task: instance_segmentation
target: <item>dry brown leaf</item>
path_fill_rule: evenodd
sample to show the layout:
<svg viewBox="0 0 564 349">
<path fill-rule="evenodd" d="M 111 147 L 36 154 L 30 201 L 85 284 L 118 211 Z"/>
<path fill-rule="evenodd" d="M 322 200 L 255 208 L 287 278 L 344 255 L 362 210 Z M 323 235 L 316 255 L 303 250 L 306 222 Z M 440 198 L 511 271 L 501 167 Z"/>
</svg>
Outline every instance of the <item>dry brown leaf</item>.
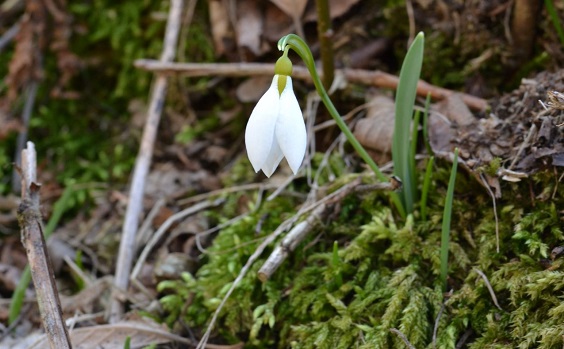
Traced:
<svg viewBox="0 0 564 349">
<path fill-rule="evenodd" d="M 0 342 L 0 348 L 5 349 L 9 348 L 10 349 L 27 349 L 31 345 L 37 341 L 42 335 L 40 331 L 36 331 L 27 335 L 27 336 L 23 338 L 19 337 L 13 337 L 9 335 L 5 336 Z"/>
<path fill-rule="evenodd" d="M 448 96 L 443 100 L 437 103 L 433 107 L 433 109 L 444 115 L 452 122 L 459 126 L 467 126 L 473 124 L 477 120 L 468 107 L 464 102 L 459 94 L 453 94 Z"/>
<path fill-rule="evenodd" d="M 237 10 L 238 14 L 237 26 L 237 42 L 240 47 L 247 47 L 256 57 L 269 50 L 261 45 L 261 38 L 263 23 L 263 16 L 259 9 L 259 2 L 256 0 L 239 1 Z"/>
<path fill-rule="evenodd" d="M 208 2 L 210 18 L 211 30 L 215 49 L 215 53 L 219 56 L 225 53 L 226 50 L 225 43 L 226 40 L 232 39 L 230 27 L 228 10 L 228 6 L 225 6 L 221 0 L 210 0 Z"/>
<path fill-rule="evenodd" d="M 19 199 L 12 194 L 8 196 L 0 196 L 0 226 L 4 226 L 5 229 L 12 226 L 17 220 L 17 209 L 19 205 Z M 0 130 L 0 140 L 2 139 Z M 4 245 L 7 241 L 3 241 Z"/>
<path fill-rule="evenodd" d="M 269 0 L 273 3 L 281 10 L 285 13 L 292 18 L 301 18 L 303 14 L 308 1 L 306 0 Z"/>
<path fill-rule="evenodd" d="M 272 5 L 266 7 L 265 19 L 264 21 L 268 24 L 264 26 L 262 35 L 266 39 L 273 42 L 276 42 L 283 36 L 290 33 L 294 25 L 294 21 L 285 13 L 276 6 Z"/>
<path fill-rule="evenodd" d="M 333 19 L 341 16 L 348 12 L 352 7 L 360 1 L 358 0 L 329 0 L 330 11 L 330 15 L 331 19 Z M 315 6 L 309 6 L 307 12 L 304 17 L 305 22 L 313 21 L 317 21 L 317 15 L 316 11 Z"/>
<path fill-rule="evenodd" d="M 8 264 L 0 263 L 0 286 L 4 289 L 11 291 L 15 290 L 16 287 L 20 280 L 21 274 L 21 270 L 16 267 Z"/>
<path fill-rule="evenodd" d="M 78 312 L 83 313 L 92 313 L 96 307 L 100 307 L 99 303 L 103 301 L 103 295 L 110 290 L 112 283 L 112 276 L 105 276 L 95 281 L 75 295 L 71 296 L 60 295 L 61 303 L 61 307 L 65 315 L 66 314 L 74 314 Z"/>
<path fill-rule="evenodd" d="M 74 259 L 77 254 L 76 249 L 71 246 L 68 242 L 62 239 L 55 235 L 51 238 L 49 240 L 47 245 L 54 273 L 57 274 L 60 272 L 64 264 L 64 259 L 67 258 Z"/>
<path fill-rule="evenodd" d="M 454 149 L 453 141 L 457 138 L 456 132 L 452 127 L 451 129 L 451 124 L 445 116 L 441 114 L 433 112 L 429 114 L 428 130 L 429 134 L 429 142 L 432 149 L 435 153 L 446 152 L 450 152 Z"/>
<path fill-rule="evenodd" d="M 184 253 L 174 252 L 168 252 L 160 255 L 158 260 L 154 267 L 153 273 L 155 278 L 159 281 L 166 280 L 176 280 L 180 279 L 182 274 L 188 270 L 196 270 L 195 261 L 191 257 Z"/>
<path fill-rule="evenodd" d="M 172 334 L 167 330 L 157 325 L 149 325 L 148 323 L 132 322 L 123 322 L 115 324 L 81 328 L 70 331 L 71 341 L 74 349 L 93 349 L 97 348 L 112 349 L 123 349 L 127 337 L 131 338 L 130 349 L 140 348 L 152 344 L 160 344 L 170 342 L 177 342 L 194 345 L 191 341 L 179 336 Z M 40 336 L 42 337 L 26 349 L 39 349 L 48 348 L 49 346 L 46 336 Z"/>
<path fill-rule="evenodd" d="M 200 182 L 210 174 L 204 170 L 192 171 L 188 176 L 183 172 L 179 170 L 171 163 L 164 163 L 157 166 L 156 165 L 154 170 L 148 175 L 145 192 L 147 197 L 157 198 L 162 196 L 167 197 L 183 191 L 187 188 L 194 188 L 196 182 Z"/>
<path fill-rule="evenodd" d="M 18 132 L 23 129 L 21 121 L 10 117 L 9 113 L 5 112 L 4 108 L 0 107 L 0 141 L 7 137 L 10 133 L 14 132 Z"/>
<path fill-rule="evenodd" d="M 22 88 L 32 81 L 41 79 L 43 75 L 43 70 L 41 64 L 41 51 L 46 47 L 46 40 L 47 12 L 43 3 L 28 2 L 26 6 L 26 12 L 21 23 L 19 32 L 16 37 L 16 43 L 15 50 L 9 65 L 9 72 L 5 79 L 8 90 L 8 101 L 14 101 Z"/>
<path fill-rule="evenodd" d="M 391 148 L 394 125 L 394 102 L 391 98 L 384 96 L 376 96 L 370 101 L 370 105 L 367 111 L 367 117 L 358 121 L 354 129 L 354 135 L 363 146 L 384 153 L 390 152 Z"/>
<path fill-rule="evenodd" d="M 237 87 L 236 94 L 238 99 L 242 102 L 257 102 L 265 92 L 268 88 L 272 82 L 272 76 L 259 76 L 257 77 L 252 77 L 248 79 L 243 82 Z"/>
</svg>

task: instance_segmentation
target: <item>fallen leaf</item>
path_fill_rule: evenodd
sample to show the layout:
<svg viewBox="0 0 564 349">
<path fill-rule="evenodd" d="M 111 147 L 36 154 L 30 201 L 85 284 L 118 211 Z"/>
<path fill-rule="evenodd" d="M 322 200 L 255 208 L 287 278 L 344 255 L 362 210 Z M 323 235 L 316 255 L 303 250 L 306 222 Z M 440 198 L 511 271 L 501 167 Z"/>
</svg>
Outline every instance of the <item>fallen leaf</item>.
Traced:
<svg viewBox="0 0 564 349">
<path fill-rule="evenodd" d="M 271 5 L 266 7 L 265 16 L 264 22 L 268 24 L 264 26 L 262 35 L 266 39 L 272 42 L 276 42 L 283 36 L 291 32 L 294 24 L 294 21 L 288 15 L 275 5 Z"/>
<path fill-rule="evenodd" d="M 155 324 L 151 325 L 147 323 L 131 322 L 124 322 L 111 325 L 104 325 L 81 328 L 70 331 L 69 335 L 74 349 L 92 349 L 96 348 L 113 349 L 123 349 L 127 337 L 131 338 L 130 348 L 141 348 L 153 344 L 160 344 L 170 342 L 179 342 L 185 344 L 193 345 L 196 344 L 184 338 L 173 334 L 161 327 Z M 41 349 L 50 347 L 47 338 L 44 334 L 43 336 L 26 349 Z"/>
<path fill-rule="evenodd" d="M 173 252 L 169 252 L 161 255 L 155 265 L 153 273 L 155 278 L 160 281 L 165 280 L 176 280 L 180 279 L 183 272 L 190 270 L 195 271 L 197 267 L 196 261 L 185 253 Z"/>
<path fill-rule="evenodd" d="M 248 79 L 243 82 L 237 87 L 236 94 L 237 98 L 242 102 L 257 102 L 262 96 L 266 91 L 272 82 L 272 76 L 259 76 L 257 77 L 252 77 Z"/>
<path fill-rule="evenodd" d="M 269 49 L 261 46 L 261 38 L 263 23 L 263 17 L 259 9 L 260 8 L 258 0 L 248 0 L 246 1 L 239 1 L 237 11 L 238 15 L 237 24 L 237 42 L 240 47 L 246 47 L 257 57 Z"/>
<path fill-rule="evenodd" d="M 70 296 L 60 295 L 61 303 L 61 307 L 65 315 L 66 314 L 75 314 L 78 312 L 87 313 L 91 313 L 95 307 L 99 307 L 103 298 L 103 294 L 110 290 L 112 286 L 112 276 L 105 276 L 95 281 L 82 290 L 77 294 Z"/>
<path fill-rule="evenodd" d="M 21 270 L 16 267 L 8 264 L 0 263 L 0 285 L 3 287 L 1 288 L 10 291 L 14 291 L 20 280 L 21 274 Z"/>
<path fill-rule="evenodd" d="M 367 117 L 358 121 L 354 129 L 354 135 L 362 145 L 369 148 L 383 153 L 387 153 L 391 151 L 392 139 L 394 127 L 394 102 L 391 98 L 384 96 L 375 96 L 370 102 L 367 112 Z"/>
<path fill-rule="evenodd" d="M 209 12 L 212 36 L 216 53 L 218 57 L 226 52 L 225 41 L 232 39 L 229 20 L 228 7 L 224 5 L 221 0 L 210 0 L 208 3 Z"/>
<path fill-rule="evenodd" d="M 292 18 L 301 18 L 303 14 L 308 1 L 306 0 L 269 0 L 273 3 L 281 10 L 285 13 Z"/>
<path fill-rule="evenodd" d="M 193 171 L 188 175 L 182 171 L 178 169 L 173 165 L 169 163 L 165 163 L 156 167 L 148 176 L 145 192 L 147 197 L 152 197 L 171 196 L 177 193 L 181 192 L 187 188 L 195 188 L 197 183 L 209 176 L 208 172 L 203 170 Z"/>
<path fill-rule="evenodd" d="M 456 130 L 452 128 L 449 120 L 443 115 L 432 111 L 429 115 L 428 127 L 429 139 L 429 143 L 434 153 L 451 152 L 455 148 L 453 143 L 457 136 Z"/>
<path fill-rule="evenodd" d="M 444 115 L 452 122 L 459 126 L 467 126 L 475 123 L 477 119 L 475 117 L 467 106 L 462 99 L 459 94 L 452 94 L 443 100 L 437 103 L 433 107 L 433 109 Z"/>
<path fill-rule="evenodd" d="M 353 6 L 359 2 L 359 0 L 329 0 L 330 16 L 332 20 L 343 15 L 349 11 Z M 315 6 L 308 6 L 307 12 L 304 16 L 304 21 L 306 22 L 313 21 L 317 21 L 317 15 Z"/>
</svg>

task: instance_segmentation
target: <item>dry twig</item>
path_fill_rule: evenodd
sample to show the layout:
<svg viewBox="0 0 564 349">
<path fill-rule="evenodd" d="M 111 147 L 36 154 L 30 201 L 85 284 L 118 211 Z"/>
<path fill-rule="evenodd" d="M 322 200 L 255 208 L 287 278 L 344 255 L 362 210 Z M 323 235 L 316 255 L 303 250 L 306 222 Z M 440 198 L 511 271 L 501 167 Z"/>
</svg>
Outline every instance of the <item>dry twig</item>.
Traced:
<svg viewBox="0 0 564 349">
<path fill-rule="evenodd" d="M 285 236 L 278 246 L 276 246 L 272 253 L 258 271 L 258 277 L 262 282 L 266 282 L 271 277 L 281 264 L 318 223 L 321 220 L 327 215 L 328 209 L 327 205 L 322 204 L 317 207 L 307 219 L 299 223 L 291 229 L 289 233 Z"/>
<path fill-rule="evenodd" d="M 134 254 L 136 250 L 135 239 L 142 210 L 142 205 L 146 179 L 151 161 L 157 131 L 165 99 L 167 87 L 167 76 L 159 75 L 156 79 L 151 95 L 150 103 L 146 123 L 144 129 L 138 156 L 136 160 L 130 192 L 128 205 L 124 222 L 117 264 L 115 282 L 116 290 L 112 299 L 109 323 L 115 323 L 120 319 L 123 313 L 123 305 L 116 295 L 128 289 L 130 275 Z M 173 61 L 175 55 L 177 40 L 180 28 L 183 4 L 183 0 L 172 0 L 171 2 L 164 43 L 164 47 L 160 62 L 164 63 Z"/>
<path fill-rule="evenodd" d="M 20 225 L 22 242 L 26 251 L 34 284 L 36 289 L 39 308 L 43 325 L 47 335 L 51 349 L 68 349 L 72 348 L 70 340 L 62 314 L 61 306 L 51 264 L 47 253 L 46 244 L 44 239 L 42 218 L 40 210 L 40 199 L 39 194 L 40 186 L 37 182 L 36 162 L 36 152 L 33 142 L 27 142 L 27 149 L 22 150 L 22 188 L 21 192 L 22 202 L 18 210 L 18 220 Z"/>
<path fill-rule="evenodd" d="M 25 146 L 28 136 L 29 123 L 31 118 L 39 84 L 38 80 L 34 80 L 29 82 L 26 93 L 26 99 L 23 110 L 22 115 L 22 128 L 18 135 L 16 146 L 15 162 L 18 163 L 22 160 L 20 155 Z M 12 185 L 14 193 L 20 190 L 20 182 L 18 182 L 18 174 L 15 169 L 12 174 Z"/>
<path fill-rule="evenodd" d="M 472 269 L 483 279 L 492 299 L 492 300 L 494 304 L 499 310 L 503 311 L 498 302 L 494 291 L 487 277 L 482 271 L 475 267 Z"/>
<path fill-rule="evenodd" d="M 402 332 L 395 328 L 392 328 L 389 330 L 399 336 L 405 344 L 409 349 L 415 349 L 415 347 L 411 344 L 407 338 Z"/>
<path fill-rule="evenodd" d="M 11 27 L 11 28 L 4 32 L 2 36 L 0 38 L 0 52 L 16 37 L 20 30 L 20 23 L 19 21 L 15 24 Z"/>
<path fill-rule="evenodd" d="M 316 207 L 308 218 L 294 226 L 290 231 L 274 249 L 272 253 L 258 271 L 258 278 L 263 282 L 267 281 L 290 254 L 316 226 L 318 222 L 324 219 L 331 211 L 334 205 L 342 201 L 344 197 L 353 192 L 360 194 L 376 190 L 393 190 L 397 189 L 393 182 L 379 183 L 368 185 L 361 185 L 362 178 L 359 177 L 341 188 L 336 192 L 332 194 L 330 200 L 321 203 Z"/>
<path fill-rule="evenodd" d="M 164 74 L 179 74 L 185 76 L 195 77 L 202 76 L 221 76 L 242 77 L 263 75 L 270 76 L 274 73 L 274 64 L 250 63 L 176 63 L 145 59 L 136 60 L 134 64 L 137 68 Z M 356 69 L 342 69 L 339 73 L 343 74 L 347 81 L 368 85 L 394 89 L 397 88 L 399 80 L 397 76 L 380 71 L 372 71 Z M 457 92 L 436 86 L 430 84 L 420 79 L 417 89 L 417 94 L 422 97 L 426 97 L 429 93 L 434 100 L 442 100 L 454 94 L 460 94 L 461 98 L 468 107 L 474 110 L 482 111 L 487 109 L 488 105 L 486 100 L 467 94 Z M 293 66 L 292 78 L 311 81 L 311 77 L 306 67 L 301 66 Z M 322 75 L 321 71 L 317 72 Z"/>
<path fill-rule="evenodd" d="M 487 182 L 485 175 L 482 172 L 479 176 L 483 185 L 492 199 L 494 218 L 495 222 L 496 242 L 496 252 L 499 253 L 500 251 L 499 227 L 499 220 L 497 212 L 497 206 L 496 199 L 495 195 Z"/>
<path fill-rule="evenodd" d="M 149 254 L 167 231 L 174 223 L 186 217 L 208 208 L 217 206 L 223 203 L 225 200 L 220 198 L 213 201 L 203 201 L 186 209 L 172 215 L 162 224 L 146 245 L 137 261 L 132 273 L 131 278 L 139 288 L 144 288 L 140 282 L 136 282 L 139 274 Z"/>
<path fill-rule="evenodd" d="M 432 338 L 432 343 L 433 349 L 437 349 L 437 335 L 440 322 L 440 319 L 445 308 L 445 302 L 443 302 L 435 320 Z M 453 295 L 453 290 L 451 289 L 445 297 L 445 298 L 449 298 Z"/>
</svg>

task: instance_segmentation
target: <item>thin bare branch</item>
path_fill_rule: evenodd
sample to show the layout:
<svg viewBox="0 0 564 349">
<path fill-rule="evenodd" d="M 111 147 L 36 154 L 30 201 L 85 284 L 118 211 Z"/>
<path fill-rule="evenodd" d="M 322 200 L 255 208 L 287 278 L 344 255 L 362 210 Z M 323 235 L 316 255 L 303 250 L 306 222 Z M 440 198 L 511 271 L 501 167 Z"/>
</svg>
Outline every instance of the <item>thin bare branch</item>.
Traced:
<svg viewBox="0 0 564 349">
<path fill-rule="evenodd" d="M 192 77 L 205 76 L 222 76 L 241 77 L 265 75 L 268 76 L 273 74 L 274 70 L 274 64 L 250 63 L 168 63 L 155 60 L 141 59 L 134 62 L 134 64 L 137 68 L 163 74 L 176 75 L 180 75 Z M 339 72 L 344 75 L 347 81 L 362 84 L 393 89 L 397 88 L 399 80 L 397 76 L 380 71 L 372 71 L 356 69 L 343 69 Z M 488 107 L 487 101 L 481 98 L 432 85 L 420 79 L 417 89 L 417 94 L 422 97 L 426 97 L 429 93 L 434 100 L 442 100 L 456 93 L 460 95 L 462 99 L 470 109 L 482 111 Z M 306 67 L 294 65 L 293 70 L 292 77 L 301 80 L 311 81 L 311 77 Z M 321 71 L 317 72 L 322 75 Z"/>
<path fill-rule="evenodd" d="M 409 349 L 415 349 L 415 347 L 411 344 L 407 338 L 402 332 L 395 328 L 392 328 L 389 330 L 399 336 L 405 344 Z"/>
<path fill-rule="evenodd" d="M 117 297 L 119 293 L 126 291 L 129 285 L 130 275 L 134 255 L 137 249 L 135 243 L 140 217 L 143 207 L 142 205 L 146 179 L 151 162 L 153 150 L 160 118 L 165 102 L 167 87 L 167 76 L 159 75 L 156 79 L 151 95 L 147 118 L 142 137 L 139 153 L 137 157 L 130 189 L 129 201 L 124 222 L 116 270 L 115 284 L 116 290 L 112 299 L 110 310 L 110 323 L 115 323 L 120 319 L 123 313 L 123 305 Z M 181 22 L 184 0 L 172 0 L 170 7 L 164 43 L 164 47 L 160 62 L 170 62 L 174 59 Z"/>
<path fill-rule="evenodd" d="M 492 300 L 494 304 L 499 310 L 503 311 L 498 302 L 494 291 L 486 275 L 480 270 L 474 267 L 473 270 L 483 279 L 492 299 Z"/>
<path fill-rule="evenodd" d="M 274 250 L 258 271 L 258 277 L 262 282 L 266 282 L 274 273 L 283 262 L 305 237 L 310 233 L 320 220 L 322 220 L 327 214 L 327 205 L 322 204 L 317 207 L 307 219 L 299 223 L 291 229 L 289 233 L 285 236 L 281 242 Z"/>
<path fill-rule="evenodd" d="M 176 222 L 186 217 L 194 214 L 202 210 L 217 206 L 223 203 L 225 200 L 221 198 L 213 201 L 204 201 L 172 215 L 163 223 L 145 246 L 133 270 L 131 278 L 135 280 L 139 274 L 143 265 L 149 254 L 155 246 L 161 239 L 165 232 Z"/>
<path fill-rule="evenodd" d="M 43 230 L 42 216 L 40 210 L 40 200 L 39 191 L 41 186 L 37 182 L 37 172 L 36 168 L 37 160 L 35 148 L 33 142 L 27 142 L 27 149 L 22 150 L 22 164 L 21 168 L 22 182 L 21 194 L 22 202 L 18 210 L 18 219 L 21 231 L 21 239 L 26 251 L 34 284 L 36 289 L 39 308 L 43 324 L 51 349 L 68 349 L 72 348 L 67 329 L 62 316 L 61 305 L 51 263 L 48 256 Z"/>
<path fill-rule="evenodd" d="M 23 110 L 22 115 L 22 128 L 18 135 L 16 146 L 15 162 L 19 163 L 21 159 L 20 153 L 21 154 L 25 146 L 28 136 L 29 123 L 31 118 L 39 84 L 38 80 L 34 80 L 29 83 L 27 88 L 26 95 L 26 99 Z M 15 169 L 12 174 L 12 185 L 14 192 L 21 190 L 20 186 L 20 182 L 18 180 L 18 174 Z"/>
<path fill-rule="evenodd" d="M 4 32 L 4 33 L 0 38 L 0 52 L 14 39 L 19 32 L 20 30 L 20 23 L 18 20 L 18 22 L 11 27 L 11 28 Z"/>
</svg>

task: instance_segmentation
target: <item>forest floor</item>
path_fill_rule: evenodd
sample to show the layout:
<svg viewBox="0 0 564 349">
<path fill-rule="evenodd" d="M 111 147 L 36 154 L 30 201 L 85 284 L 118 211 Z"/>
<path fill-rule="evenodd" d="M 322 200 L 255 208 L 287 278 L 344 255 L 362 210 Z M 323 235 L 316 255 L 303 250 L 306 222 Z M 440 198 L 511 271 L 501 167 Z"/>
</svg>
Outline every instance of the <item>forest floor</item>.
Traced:
<svg viewBox="0 0 564 349">
<path fill-rule="evenodd" d="M 400 183 L 381 183 L 356 154 L 322 104 L 299 57 L 292 52 L 294 89 L 304 115 L 308 132 L 308 148 L 300 171 L 294 175 L 284 160 L 270 179 L 254 171 L 245 152 L 244 133 L 249 114 L 272 80 L 279 38 L 293 32 L 307 39 L 317 60 L 320 52 L 315 1 L 155 1 L 114 3 L 96 0 L 89 4 L 11 1 L 0 7 L 0 53 L 0 69 L 6 77 L 0 89 L 0 348 L 48 348 L 37 295 L 39 285 L 26 284 L 26 265 L 32 260 L 22 242 L 18 217 L 21 159 L 17 158 L 27 139 L 35 143 L 38 157 L 37 178 L 48 248 L 63 313 L 75 348 L 182 348 L 187 347 L 230 348 L 562 348 L 564 344 L 564 184 L 564 46 L 562 28 L 551 20 L 551 8 L 525 1 L 330 1 L 335 74 L 329 93 L 338 111 L 389 179 L 394 173 L 391 153 L 397 79 L 407 49 L 419 30 L 425 33 L 425 52 L 415 108 L 429 117 L 416 126 L 415 168 L 416 198 L 413 211 L 404 216 L 391 198 L 402 190 Z M 459 155 L 451 218 L 447 281 L 440 281 L 443 217 L 455 148 Z M 144 156 L 152 162 L 145 178 L 136 183 L 136 165 Z M 164 39 L 165 31 L 178 30 L 178 42 Z M 124 245 L 126 230 L 133 230 L 124 263 Z M 563 19 L 564 4 L 557 2 L 553 13 Z M 176 15 L 171 4 L 184 5 Z M 21 303 L 13 303 L 19 287 Z M 152 126 L 156 138 L 146 137 Z"/>
</svg>

